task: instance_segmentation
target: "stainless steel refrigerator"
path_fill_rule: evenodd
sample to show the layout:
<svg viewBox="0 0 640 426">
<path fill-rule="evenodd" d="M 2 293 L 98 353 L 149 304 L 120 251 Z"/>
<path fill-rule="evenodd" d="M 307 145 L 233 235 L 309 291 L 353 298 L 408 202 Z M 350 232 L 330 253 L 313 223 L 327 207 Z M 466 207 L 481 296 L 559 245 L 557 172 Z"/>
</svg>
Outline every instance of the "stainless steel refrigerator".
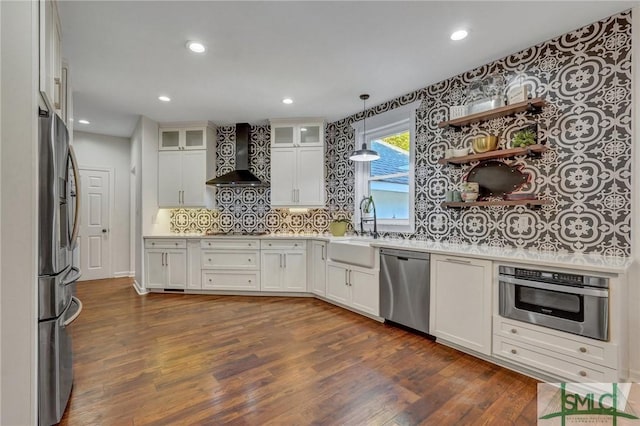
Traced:
<svg viewBox="0 0 640 426">
<path fill-rule="evenodd" d="M 73 294 L 74 284 L 80 277 L 80 270 L 72 265 L 72 256 L 79 229 L 79 174 L 73 150 L 69 143 L 68 132 L 64 123 L 56 114 L 41 110 L 39 120 L 39 178 L 38 247 L 39 253 L 38 276 L 38 379 L 39 425 L 54 425 L 60 421 L 69 399 L 73 380 L 71 339 L 67 327 L 79 316 L 83 304 Z"/>
</svg>

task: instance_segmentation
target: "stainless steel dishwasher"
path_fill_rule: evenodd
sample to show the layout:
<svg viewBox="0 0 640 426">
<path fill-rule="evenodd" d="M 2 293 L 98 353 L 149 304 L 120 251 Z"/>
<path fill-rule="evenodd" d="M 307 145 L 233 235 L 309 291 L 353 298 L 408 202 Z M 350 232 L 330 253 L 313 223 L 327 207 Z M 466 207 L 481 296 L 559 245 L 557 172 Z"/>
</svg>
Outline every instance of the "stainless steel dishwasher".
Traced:
<svg viewBox="0 0 640 426">
<path fill-rule="evenodd" d="M 388 320 L 425 333 L 429 333 L 430 274 L 430 255 L 427 253 L 381 248 L 380 253 L 381 266 L 380 273 L 380 306 L 381 316 Z"/>
</svg>

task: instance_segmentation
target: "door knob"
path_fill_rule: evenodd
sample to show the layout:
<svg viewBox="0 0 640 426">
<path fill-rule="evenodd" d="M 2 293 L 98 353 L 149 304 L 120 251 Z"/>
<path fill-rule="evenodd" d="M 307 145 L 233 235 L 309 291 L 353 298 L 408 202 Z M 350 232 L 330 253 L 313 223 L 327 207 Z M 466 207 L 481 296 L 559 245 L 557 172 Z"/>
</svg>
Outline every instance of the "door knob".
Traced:
<svg viewBox="0 0 640 426">
<path fill-rule="evenodd" d="M 107 229 L 102 229 L 102 233 L 107 233 Z"/>
</svg>

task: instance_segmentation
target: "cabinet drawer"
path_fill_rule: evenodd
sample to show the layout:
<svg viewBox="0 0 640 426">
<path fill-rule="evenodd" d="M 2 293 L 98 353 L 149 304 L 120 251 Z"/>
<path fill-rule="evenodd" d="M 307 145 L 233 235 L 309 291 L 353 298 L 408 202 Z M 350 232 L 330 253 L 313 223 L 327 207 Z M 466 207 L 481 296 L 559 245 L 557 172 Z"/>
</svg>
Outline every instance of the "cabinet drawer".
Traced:
<svg viewBox="0 0 640 426">
<path fill-rule="evenodd" d="M 214 251 L 203 251 L 202 256 L 202 269 L 259 269 L 259 251 L 224 251 L 216 250 Z"/>
<path fill-rule="evenodd" d="M 298 250 L 302 250 L 306 249 L 306 241 L 300 240 L 261 240 L 261 249 L 275 249 Z"/>
<path fill-rule="evenodd" d="M 221 290 L 260 290 L 259 272 L 229 271 L 202 271 L 202 289 Z"/>
<path fill-rule="evenodd" d="M 575 336 L 546 328 L 511 320 L 507 320 L 497 315 L 494 319 L 494 333 L 498 334 L 511 340 L 526 343 L 566 355 L 612 368 L 617 368 L 617 345 L 613 344 Z"/>
<path fill-rule="evenodd" d="M 201 247 L 205 249 L 227 250 L 228 249 L 257 249 L 261 246 L 259 240 L 241 239 L 201 239 Z"/>
<path fill-rule="evenodd" d="M 495 355 L 502 357 L 522 365 L 528 368 L 534 368 L 550 375 L 561 377 L 576 382 L 603 382 L 608 383 L 618 381 L 618 375 L 616 370 L 591 363 L 585 362 L 579 363 L 569 357 L 565 358 L 551 351 L 546 351 L 543 349 L 529 346 L 525 344 L 495 335 L 494 338 L 494 344 L 493 351 Z"/>
<path fill-rule="evenodd" d="M 145 239 L 145 248 L 158 248 L 162 249 L 179 248 L 186 248 L 186 239 Z"/>
</svg>

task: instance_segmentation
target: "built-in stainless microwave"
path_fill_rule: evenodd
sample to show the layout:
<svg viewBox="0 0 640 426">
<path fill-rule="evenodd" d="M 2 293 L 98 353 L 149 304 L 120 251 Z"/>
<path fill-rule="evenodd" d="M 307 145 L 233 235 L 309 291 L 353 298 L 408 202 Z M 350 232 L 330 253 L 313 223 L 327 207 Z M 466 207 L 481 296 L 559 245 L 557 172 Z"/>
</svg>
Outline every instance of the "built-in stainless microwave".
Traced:
<svg viewBox="0 0 640 426">
<path fill-rule="evenodd" d="M 609 307 L 609 280 L 606 278 L 503 266 L 499 266 L 499 312 L 501 316 L 604 341 L 609 339 L 608 327 Z"/>
</svg>

